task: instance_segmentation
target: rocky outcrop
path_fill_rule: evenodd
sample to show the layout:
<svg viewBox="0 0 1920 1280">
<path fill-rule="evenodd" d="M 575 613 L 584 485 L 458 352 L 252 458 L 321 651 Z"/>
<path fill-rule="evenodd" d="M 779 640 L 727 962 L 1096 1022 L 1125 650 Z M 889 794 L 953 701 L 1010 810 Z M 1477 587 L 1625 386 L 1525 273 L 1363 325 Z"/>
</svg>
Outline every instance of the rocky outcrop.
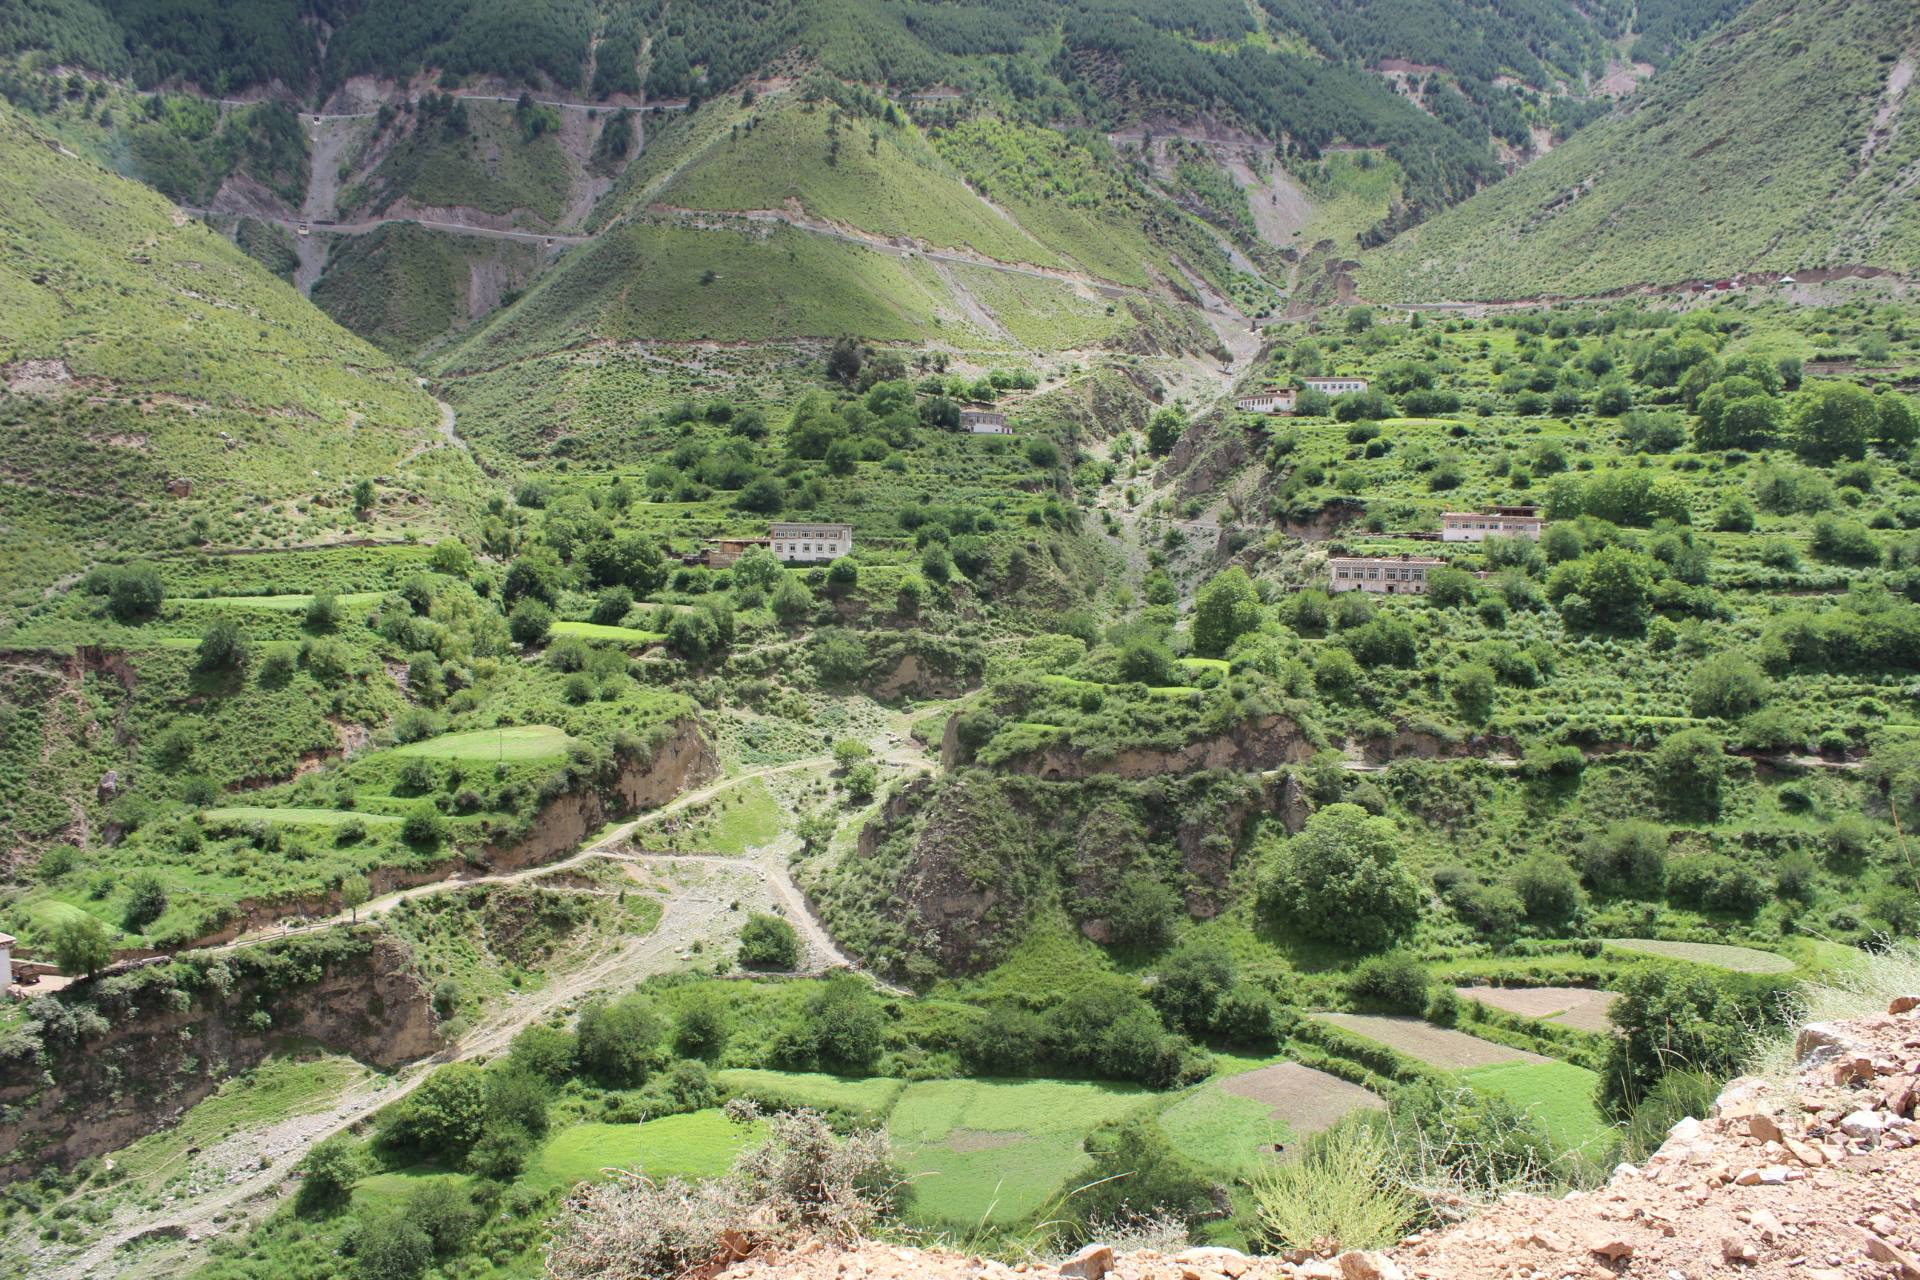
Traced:
<svg viewBox="0 0 1920 1280">
<path fill-rule="evenodd" d="M 405 944 L 372 926 L 345 929 L 222 955 L 204 953 L 91 979 L 32 1003 L 26 1024 L 0 1041 L 0 1183 L 111 1151 L 172 1123 L 231 1076 L 259 1064 L 275 1045 L 308 1040 L 385 1069 L 432 1055 L 444 1045 L 429 993 Z"/>
<path fill-rule="evenodd" d="M 1246 720 L 1223 733 L 1169 749 L 1143 748 L 1126 749 L 1109 756 L 1095 756 L 1069 746 L 1056 747 L 1002 763 L 1002 769 L 1052 780 L 1078 779 L 1104 775 L 1125 779 L 1140 779 L 1208 770 L 1261 771 L 1306 761 L 1316 750 L 1293 719 L 1273 713 Z"/>
</svg>

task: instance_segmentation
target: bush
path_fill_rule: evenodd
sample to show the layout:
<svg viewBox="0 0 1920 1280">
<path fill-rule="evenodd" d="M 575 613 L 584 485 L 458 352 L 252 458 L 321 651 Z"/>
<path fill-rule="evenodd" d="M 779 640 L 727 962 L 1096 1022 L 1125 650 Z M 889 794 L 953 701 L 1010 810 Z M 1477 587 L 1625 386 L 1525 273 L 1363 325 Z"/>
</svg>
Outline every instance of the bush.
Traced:
<svg viewBox="0 0 1920 1280">
<path fill-rule="evenodd" d="M 425 848 L 437 847 L 444 839 L 446 832 L 446 820 L 432 801 L 421 800 L 410 809 L 403 821 L 401 831 L 403 839 L 409 844 Z"/>
<path fill-rule="evenodd" d="M 123 927 L 130 933 L 139 933 L 165 913 L 169 901 L 167 892 L 157 876 L 148 872 L 136 875 L 130 884 L 130 892 L 123 919 Z"/>
<path fill-rule="evenodd" d="M 50 944 L 56 962 L 62 972 L 68 974 L 91 975 L 111 963 L 113 954 L 112 944 L 105 927 L 95 916 L 83 915 L 67 915 L 51 929 Z"/>
<path fill-rule="evenodd" d="M 1719 811 L 1722 787 L 1728 768 L 1728 761 L 1718 737 L 1706 730 L 1695 728 L 1680 731 L 1661 742 L 1652 755 L 1655 776 L 1661 778 L 1671 800 L 1680 811 L 1714 817 Z"/>
<path fill-rule="evenodd" d="M 600 591 L 590 614 L 590 621 L 599 625 L 619 625 L 634 606 L 634 597 L 630 589 L 621 585 L 615 585 Z"/>
<path fill-rule="evenodd" d="M 442 1257 L 450 1257 L 463 1249 L 479 1222 L 479 1214 L 469 1193 L 448 1180 L 436 1178 L 427 1181 L 412 1192 L 407 1199 L 404 1212 L 406 1219 L 427 1237 L 435 1254 Z"/>
<path fill-rule="evenodd" d="M 1260 888 L 1263 907 L 1306 935 L 1330 941 L 1346 941 L 1363 949 L 1381 949 L 1410 930 L 1418 916 L 1422 895 L 1418 884 L 1402 864 L 1399 832 L 1389 819 L 1370 816 L 1357 805 L 1336 802 L 1314 813 L 1301 832 L 1285 842 L 1272 860 Z"/>
<path fill-rule="evenodd" d="M 1530 922 L 1551 924 L 1562 923 L 1577 915 L 1583 904 L 1583 895 L 1575 873 L 1559 856 L 1541 852 L 1524 860 L 1511 872 L 1510 883 Z"/>
<path fill-rule="evenodd" d="M 1676 859 L 1668 865 L 1667 890 L 1669 899 L 1678 904 L 1704 910 L 1720 911 L 1745 915 L 1757 910 L 1766 901 L 1766 889 L 1761 879 L 1736 860 L 1720 854 L 1702 854 Z"/>
<path fill-rule="evenodd" d="M 203 673 L 243 671 L 249 661 L 250 651 L 244 635 L 234 623 L 222 620 L 215 623 L 204 633 L 196 651 L 196 669 Z"/>
<path fill-rule="evenodd" d="M 1350 1119 L 1310 1139 L 1300 1160 L 1264 1166 L 1252 1183 L 1257 1241 L 1268 1250 L 1318 1252 L 1385 1247 L 1398 1240 L 1415 1217 L 1420 1205 L 1399 1175 L 1399 1166 L 1385 1137 L 1375 1127 Z"/>
<path fill-rule="evenodd" d="M 353 1273 L 362 1280 L 415 1280 L 433 1260 L 433 1243 L 423 1230 L 407 1219 L 402 1212 L 387 1211 L 357 1223 L 347 1242 L 353 1260 Z"/>
<path fill-rule="evenodd" d="M 1716 718 L 1737 719 L 1758 708 L 1767 700 L 1771 685 L 1757 664 L 1742 654 L 1720 653 L 1712 656 L 1695 669 L 1689 708 L 1696 718 Z"/>
<path fill-rule="evenodd" d="M 133 622 L 151 616 L 158 611 L 165 598 L 165 591 L 158 568 L 145 562 L 107 570 L 104 580 L 109 612 L 118 622 Z"/>
<path fill-rule="evenodd" d="M 334 1134 L 313 1146 L 296 1166 L 302 1180 L 298 1196 L 298 1206 L 302 1212 L 322 1211 L 345 1203 L 353 1185 L 368 1172 L 368 1163 L 360 1144 L 347 1134 Z"/>
<path fill-rule="evenodd" d="M 1403 950 L 1365 958 L 1346 978 L 1345 989 L 1348 999 L 1362 1007 L 1419 1015 L 1428 1004 L 1430 984 L 1428 974 L 1416 958 Z"/>
<path fill-rule="evenodd" d="M 1202 1034 L 1211 1027 L 1219 1002 L 1234 983 L 1235 971 L 1231 957 L 1222 947 L 1204 945 L 1182 951 L 1166 962 L 1157 973 L 1157 979 L 1147 994 L 1169 1029 L 1189 1035 Z"/>
<path fill-rule="evenodd" d="M 616 1001 L 594 1000 L 582 1009 L 576 1027 L 578 1059 L 584 1070 L 609 1087 L 633 1087 L 643 1084 L 657 1065 L 665 1030 L 645 997 L 631 994 Z"/>
<path fill-rule="evenodd" d="M 718 997 L 705 993 L 691 1000 L 679 1011 L 675 1026 L 674 1046 L 677 1053 L 688 1059 L 705 1059 L 717 1057 L 724 1049 L 730 1035 L 726 1004 Z"/>
<path fill-rule="evenodd" d="M 1588 836 L 1581 846 L 1580 858 L 1584 875 L 1589 883 L 1605 892 L 1643 897 L 1658 897 L 1664 889 L 1668 837 L 1666 831 L 1655 823 L 1625 819 Z"/>
<path fill-rule="evenodd" d="M 512 1041 L 507 1060 L 514 1070 L 555 1083 L 562 1081 L 572 1074 L 576 1064 L 577 1044 L 575 1036 L 565 1029 L 543 1024 L 534 1024 L 523 1029 Z"/>
<path fill-rule="evenodd" d="M 1148 869 L 1137 868 L 1124 875 L 1103 912 L 1110 926 L 1112 940 L 1120 945 L 1156 949 L 1170 942 L 1183 912 L 1180 895 L 1163 877 Z"/>
<path fill-rule="evenodd" d="M 398 1154 L 457 1165 L 483 1133 L 487 1117 L 489 1088 L 484 1070 L 474 1063 L 457 1063 L 438 1069 L 386 1115 L 380 1136 L 380 1145 Z"/>
<path fill-rule="evenodd" d="M 739 963 L 746 968 L 791 970 L 797 967 L 799 959 L 799 947 L 797 934 L 792 925 L 780 917 L 763 913 L 752 914 L 740 930 Z"/>
<path fill-rule="evenodd" d="M 804 1027 L 818 1063 L 828 1069 L 859 1073 L 869 1070 L 881 1052 L 885 1022 L 879 1001 L 865 981 L 843 971 L 830 974 L 805 1003 Z"/>
<path fill-rule="evenodd" d="M 539 644 L 548 636 L 553 620 L 552 610 L 537 598 L 527 597 L 515 604 L 509 616 L 509 633 L 514 642 L 524 646 L 533 646 Z"/>
<path fill-rule="evenodd" d="M 1092 1223 L 1124 1222 L 1165 1214 L 1190 1223 L 1212 1212 L 1212 1179 L 1173 1148 L 1155 1120 L 1143 1118 L 1124 1123 L 1116 1132 L 1095 1134 L 1086 1145 L 1103 1177 L 1073 1196 L 1070 1209 L 1084 1236 Z"/>
</svg>

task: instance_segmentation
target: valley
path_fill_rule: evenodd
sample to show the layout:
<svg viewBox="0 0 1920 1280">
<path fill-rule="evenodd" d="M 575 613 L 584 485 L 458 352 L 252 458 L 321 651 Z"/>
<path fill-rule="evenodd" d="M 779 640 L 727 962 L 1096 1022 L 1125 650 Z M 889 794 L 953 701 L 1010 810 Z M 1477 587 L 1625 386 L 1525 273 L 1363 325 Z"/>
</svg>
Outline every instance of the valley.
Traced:
<svg viewBox="0 0 1920 1280">
<path fill-rule="evenodd" d="M 0 949 L 0 1264 L 52 1277 L 662 1280 L 697 1271 L 967 1255 L 1050 1276 L 1083 1246 L 1329 1277 L 1515 1194 L 1602 1199 L 1741 1075 L 1788 1080 L 1800 1022 L 1878 1014 L 1908 989 L 1920 914 L 1920 310 L 1915 310 L 1913 14 L 1888 1 L 1536 4 L 930 0 L 435 0 L 416 6 L 60 0 L 0 16 Z M 1858 1241 L 1832 1247 L 1856 1280 L 1887 1259 Z"/>
</svg>

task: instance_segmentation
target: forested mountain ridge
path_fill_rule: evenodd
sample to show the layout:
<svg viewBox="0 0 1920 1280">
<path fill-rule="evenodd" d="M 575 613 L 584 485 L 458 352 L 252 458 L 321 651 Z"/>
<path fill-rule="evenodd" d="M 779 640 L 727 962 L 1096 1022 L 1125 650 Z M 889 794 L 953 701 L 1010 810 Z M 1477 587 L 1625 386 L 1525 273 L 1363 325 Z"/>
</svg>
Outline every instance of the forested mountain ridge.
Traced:
<svg viewBox="0 0 1920 1280">
<path fill-rule="evenodd" d="M 1920 269 L 1920 220 L 1910 195 L 1920 154 L 1920 96 L 1909 89 L 1920 52 L 1920 12 L 1898 0 L 1761 0 L 1669 68 L 1624 106 L 1539 162 L 1369 255 L 1360 276 L 1361 293 L 1377 299 L 1426 300 L 1581 296 L 1644 285 L 1669 286 L 1751 272 L 1775 276 L 1801 270 L 1865 265 L 1908 275 Z"/>
</svg>

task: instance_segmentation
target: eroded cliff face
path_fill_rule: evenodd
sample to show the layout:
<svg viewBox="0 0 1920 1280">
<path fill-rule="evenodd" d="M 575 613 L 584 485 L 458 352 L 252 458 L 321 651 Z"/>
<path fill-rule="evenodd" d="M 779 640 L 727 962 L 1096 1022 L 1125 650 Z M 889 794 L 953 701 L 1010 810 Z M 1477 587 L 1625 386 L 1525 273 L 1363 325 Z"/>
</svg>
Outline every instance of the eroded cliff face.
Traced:
<svg viewBox="0 0 1920 1280">
<path fill-rule="evenodd" d="M 35 1002 L 27 1031 L 11 1034 L 0 1049 L 0 1183 L 111 1151 L 172 1123 L 231 1076 L 259 1064 L 275 1044 L 307 1039 L 377 1067 L 390 1068 L 437 1053 L 444 1043 L 429 994 L 406 944 L 371 925 L 225 955 L 196 955 L 177 962 L 106 975 Z"/>
<path fill-rule="evenodd" d="M 1210 770 L 1263 771 L 1308 760 L 1316 749 L 1292 719 L 1274 713 L 1245 721 L 1226 733 L 1202 739 L 1174 749 L 1134 748 L 1103 757 L 1066 747 L 1046 750 L 1002 765 L 1004 770 L 1029 774 L 1048 780 L 1070 780 L 1102 775 L 1125 779 L 1144 779 Z"/>
</svg>

